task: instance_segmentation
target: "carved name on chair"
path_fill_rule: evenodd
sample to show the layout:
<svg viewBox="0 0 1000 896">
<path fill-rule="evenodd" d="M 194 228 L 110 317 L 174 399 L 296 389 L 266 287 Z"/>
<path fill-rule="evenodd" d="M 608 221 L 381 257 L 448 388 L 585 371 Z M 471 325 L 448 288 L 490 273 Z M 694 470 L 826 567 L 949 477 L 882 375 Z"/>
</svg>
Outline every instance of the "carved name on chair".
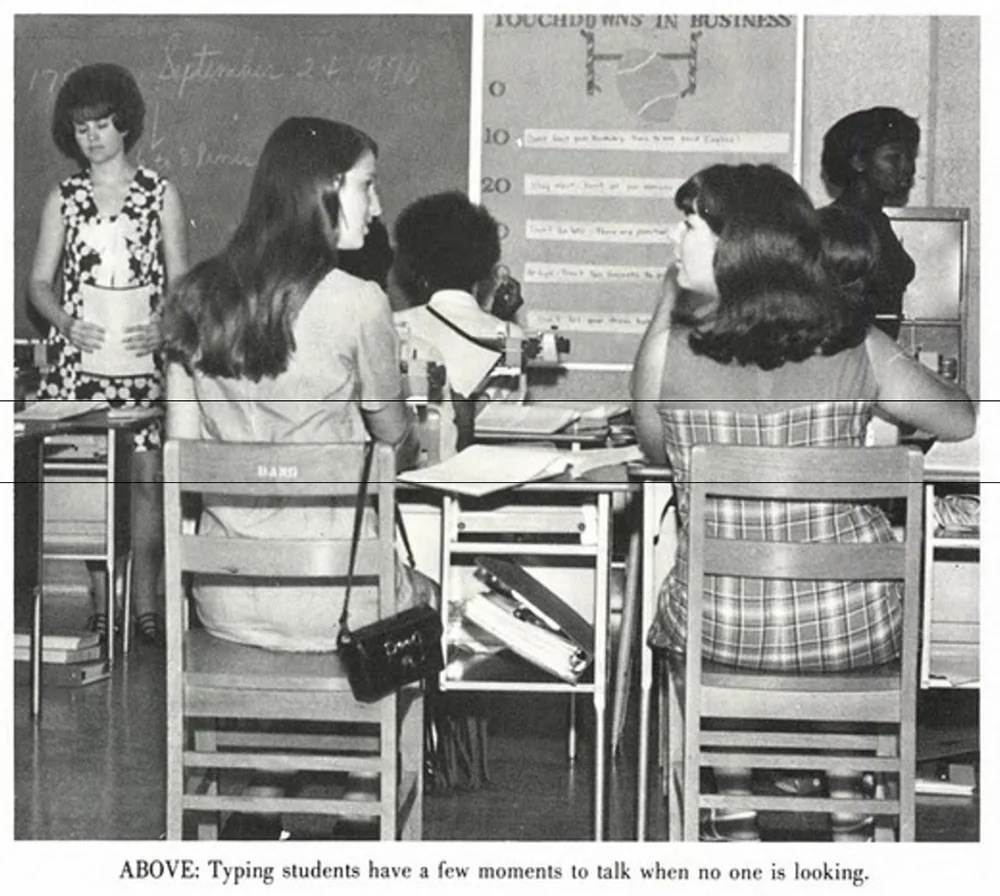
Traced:
<svg viewBox="0 0 1000 896">
<path fill-rule="evenodd" d="M 279 480 L 294 480 L 298 479 L 299 473 L 298 467 L 294 465 L 257 464 L 256 475 L 258 479 Z"/>
</svg>

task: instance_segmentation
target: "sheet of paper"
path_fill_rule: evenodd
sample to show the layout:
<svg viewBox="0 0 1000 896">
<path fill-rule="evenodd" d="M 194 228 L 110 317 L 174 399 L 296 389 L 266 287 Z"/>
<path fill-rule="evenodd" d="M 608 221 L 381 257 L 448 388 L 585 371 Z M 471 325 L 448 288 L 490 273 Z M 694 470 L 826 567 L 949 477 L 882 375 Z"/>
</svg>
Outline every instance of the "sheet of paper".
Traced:
<svg viewBox="0 0 1000 896">
<path fill-rule="evenodd" d="M 107 402 L 100 400 L 88 400 L 84 401 L 70 400 L 40 400 L 20 411 L 15 416 L 15 422 L 51 422 L 67 419 L 107 407 Z"/>
<path fill-rule="evenodd" d="M 558 432 L 580 418 L 580 414 L 573 409 L 545 404 L 528 405 L 513 401 L 491 402 L 480 412 L 475 421 L 475 430 L 485 432 L 527 434 L 549 434 Z"/>
<path fill-rule="evenodd" d="M 567 454 L 556 450 L 475 444 L 465 449 L 442 463 L 400 474 L 399 480 L 475 497 L 486 495 L 521 484 L 558 475 L 566 471 L 571 461 Z"/>
<path fill-rule="evenodd" d="M 148 286 L 121 289 L 99 287 L 84 283 L 81 287 L 84 320 L 101 325 L 105 331 L 105 339 L 101 348 L 93 352 L 83 352 L 81 358 L 81 370 L 92 375 L 103 376 L 132 376 L 151 375 L 156 371 L 153 354 L 139 356 L 125 347 L 124 340 L 127 330 L 131 327 L 145 323 L 150 319 L 149 305 L 152 287 Z"/>
</svg>

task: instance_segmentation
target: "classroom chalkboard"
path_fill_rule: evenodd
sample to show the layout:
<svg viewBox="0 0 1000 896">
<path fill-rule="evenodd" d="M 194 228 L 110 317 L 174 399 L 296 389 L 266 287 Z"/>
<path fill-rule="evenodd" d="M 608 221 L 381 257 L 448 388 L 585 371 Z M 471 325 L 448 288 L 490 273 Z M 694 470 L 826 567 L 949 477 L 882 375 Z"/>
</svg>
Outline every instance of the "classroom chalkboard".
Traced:
<svg viewBox="0 0 1000 896">
<path fill-rule="evenodd" d="M 665 267 L 674 259 L 671 233 L 681 217 L 672 200 L 677 189 L 694 172 L 713 163 L 769 162 L 794 173 L 797 129 L 797 18 L 784 15 L 708 15 L 534 14 L 484 16 L 480 196 L 504 225 L 504 259 L 522 282 L 528 324 L 535 327 L 557 326 L 572 339 L 568 361 L 578 369 L 552 395 L 620 400 L 627 378 L 621 368 L 631 364 L 654 305 Z M 597 374 L 602 365 L 613 368 L 603 386 Z"/>
<path fill-rule="evenodd" d="M 347 121 L 370 133 L 380 146 L 379 177 L 384 216 L 389 224 L 407 203 L 430 192 L 467 187 L 470 101 L 471 18 L 467 16 L 341 15 L 317 16 L 15 16 L 14 145 L 15 177 L 15 335 L 35 335 L 38 329 L 26 309 L 26 289 L 44 196 L 76 166 L 58 152 L 51 139 L 51 117 L 56 95 L 66 75 L 81 64 L 110 61 L 127 67 L 137 78 L 147 106 L 144 134 L 132 153 L 135 160 L 170 178 L 180 191 L 187 215 L 191 262 L 197 262 L 220 249 L 243 211 L 256 159 L 267 136 L 279 122 L 290 115 L 316 115 Z"/>
</svg>

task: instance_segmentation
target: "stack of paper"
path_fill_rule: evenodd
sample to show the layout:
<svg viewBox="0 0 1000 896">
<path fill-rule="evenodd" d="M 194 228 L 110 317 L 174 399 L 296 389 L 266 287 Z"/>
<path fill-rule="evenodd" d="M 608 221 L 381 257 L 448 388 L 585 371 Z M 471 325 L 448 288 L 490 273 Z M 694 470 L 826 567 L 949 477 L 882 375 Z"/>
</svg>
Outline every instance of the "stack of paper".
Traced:
<svg viewBox="0 0 1000 896">
<path fill-rule="evenodd" d="M 511 401 L 496 401 L 488 404 L 478 415 L 475 421 L 476 432 L 482 434 L 517 435 L 554 434 L 580 419 L 580 413 L 572 409 L 548 404 L 527 404 Z"/>
</svg>

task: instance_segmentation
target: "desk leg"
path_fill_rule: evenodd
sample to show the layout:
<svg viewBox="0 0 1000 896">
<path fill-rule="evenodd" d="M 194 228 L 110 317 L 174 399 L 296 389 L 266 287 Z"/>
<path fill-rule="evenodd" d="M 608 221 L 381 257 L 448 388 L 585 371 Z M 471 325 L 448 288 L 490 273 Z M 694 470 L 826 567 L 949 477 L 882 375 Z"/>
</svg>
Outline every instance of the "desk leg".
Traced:
<svg viewBox="0 0 1000 896">
<path fill-rule="evenodd" d="M 629 545 L 625 568 L 624 591 L 615 676 L 615 684 L 612 706 L 611 756 L 617 758 L 626 721 L 630 692 L 631 673 L 634 657 L 634 644 L 643 634 L 635 631 L 638 620 L 640 595 L 639 578 L 641 539 L 641 530 L 638 522 L 633 524 L 629 537 Z"/>
<path fill-rule="evenodd" d="M 37 486 L 36 522 L 37 528 L 34 547 L 35 553 L 35 580 L 32 584 L 31 592 L 32 596 L 30 642 L 30 717 L 36 721 L 40 719 L 42 710 L 41 698 L 44 602 L 44 522 L 45 518 L 44 501 L 44 439 L 34 440 L 31 447 L 32 453 L 31 465 L 32 469 L 24 472 Z M 15 482 L 15 490 L 19 483 Z"/>
<path fill-rule="evenodd" d="M 610 496 L 603 492 L 597 498 L 597 538 L 595 604 L 595 659 L 594 682 L 595 729 L 595 841 L 602 841 L 605 836 L 605 828 L 607 741 L 606 711 L 608 674 L 608 606 L 609 600 L 611 505 Z"/>
<path fill-rule="evenodd" d="M 105 488 L 106 514 L 105 556 L 106 576 L 106 617 L 108 621 L 107 650 L 108 667 L 113 669 L 115 654 L 116 583 L 115 579 L 116 567 L 116 528 L 115 505 L 116 457 L 117 432 L 109 427 L 107 431 L 107 466 Z"/>
</svg>

